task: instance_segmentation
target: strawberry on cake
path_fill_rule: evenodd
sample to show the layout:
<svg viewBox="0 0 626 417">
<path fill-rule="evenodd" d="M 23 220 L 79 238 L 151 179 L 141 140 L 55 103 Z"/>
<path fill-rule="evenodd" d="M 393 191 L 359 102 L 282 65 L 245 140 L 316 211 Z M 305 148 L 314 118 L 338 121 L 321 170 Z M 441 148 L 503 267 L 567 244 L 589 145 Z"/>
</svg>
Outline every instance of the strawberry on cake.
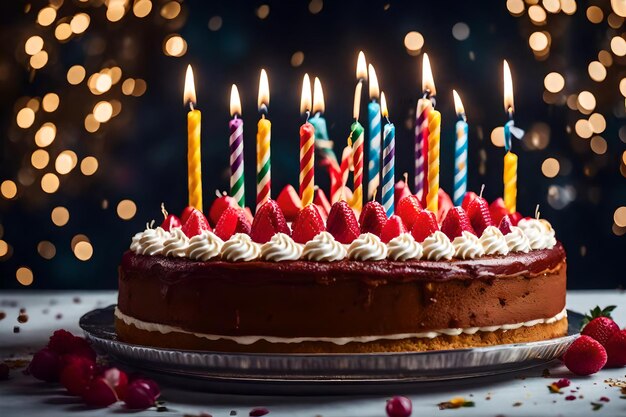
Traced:
<svg viewBox="0 0 626 417">
<path fill-rule="evenodd" d="M 161 225 L 136 234 L 119 267 L 119 299 L 115 314 L 118 337 L 125 342 L 152 346 L 234 352 L 381 352 L 450 349 L 541 340 L 564 336 L 568 330 L 565 306 L 566 256 L 548 221 L 508 212 L 500 199 L 489 205 L 484 198 L 468 192 L 461 208 L 442 203 L 437 214 L 423 208 L 419 199 L 401 187 L 395 187 L 400 194 L 394 215 L 387 217 L 381 204 L 370 200 L 358 214 L 343 200 L 330 205 L 323 192 L 317 188 L 314 203 L 303 207 L 293 202 L 293 187 L 261 205 L 253 218 L 230 197 L 220 195 L 210 208 L 208 221 L 202 212 L 188 207 L 180 217 L 167 213 Z"/>
</svg>

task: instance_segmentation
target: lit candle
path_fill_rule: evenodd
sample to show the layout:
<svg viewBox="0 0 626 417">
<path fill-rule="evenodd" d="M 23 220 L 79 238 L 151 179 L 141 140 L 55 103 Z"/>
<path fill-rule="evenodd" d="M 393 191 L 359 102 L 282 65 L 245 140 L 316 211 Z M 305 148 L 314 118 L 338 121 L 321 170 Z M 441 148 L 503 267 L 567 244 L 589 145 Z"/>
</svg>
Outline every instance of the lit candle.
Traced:
<svg viewBox="0 0 626 417">
<path fill-rule="evenodd" d="M 340 168 L 340 183 L 341 187 L 339 189 L 340 197 L 337 201 L 341 199 L 343 195 L 343 190 L 347 185 L 349 174 L 350 171 L 354 169 L 352 162 L 352 149 L 350 144 L 343 149 L 342 154 Z"/>
<path fill-rule="evenodd" d="M 188 152 L 187 156 L 188 164 L 188 205 L 202 211 L 203 207 L 202 202 L 201 154 L 201 112 L 194 108 L 196 104 L 196 99 L 194 79 L 192 69 L 190 65 L 188 65 L 185 78 L 184 97 L 184 104 L 189 105 L 190 109 L 187 115 L 188 137 Z"/>
<path fill-rule="evenodd" d="M 506 60 L 504 60 L 503 68 L 504 72 L 504 107 L 509 119 L 504 126 L 505 146 L 506 153 L 504 159 L 504 171 L 503 175 L 504 189 L 504 200 L 505 206 L 509 213 L 516 213 L 517 181 L 517 171 L 518 159 L 517 155 L 512 152 L 511 147 L 511 131 L 514 125 L 513 117 L 514 113 L 514 104 L 512 78 L 509 66 Z"/>
<path fill-rule="evenodd" d="M 314 154 L 315 130 L 313 125 L 309 121 L 309 117 L 311 109 L 311 84 L 308 74 L 305 74 L 303 80 L 300 109 L 301 114 L 306 114 L 306 119 L 304 123 L 300 128 L 300 162 L 299 185 L 299 194 L 302 202 L 302 206 L 305 207 L 313 202 L 314 192 Z"/>
<path fill-rule="evenodd" d="M 354 100 L 353 113 L 354 121 L 351 127 L 351 132 L 347 143 L 352 145 L 352 161 L 354 168 L 354 187 L 352 200 L 350 205 L 354 210 L 361 211 L 363 203 L 363 162 L 364 140 L 364 130 L 362 126 L 358 121 L 360 110 L 361 93 L 362 87 L 362 82 L 358 82 L 356 86 Z"/>
<path fill-rule="evenodd" d="M 428 181 L 427 206 L 428 210 L 434 213 L 438 213 L 439 176 L 440 162 L 440 135 L 441 115 L 439 111 L 433 110 L 428 113 L 428 128 L 429 132 L 428 137 L 428 173 L 427 177 Z"/>
<path fill-rule="evenodd" d="M 371 201 L 374 197 L 380 181 L 379 177 L 381 150 L 381 108 L 377 101 L 379 98 L 379 86 L 376 73 L 374 68 L 371 64 L 368 66 L 369 84 L 369 89 L 370 103 L 368 103 L 369 148 L 368 169 L 368 182 L 367 199 Z"/>
<path fill-rule="evenodd" d="M 434 106 L 433 99 L 436 94 L 436 90 L 429 59 L 426 52 L 423 57 L 422 74 L 422 87 L 423 97 L 418 100 L 416 111 L 415 138 L 415 162 L 414 193 L 417 195 L 421 193 L 422 201 L 426 202 L 426 195 L 428 188 L 428 139 L 429 135 L 428 124 L 429 126 L 428 118 L 430 112 Z"/>
<path fill-rule="evenodd" d="M 455 206 L 461 206 L 467 189 L 467 170 L 468 148 L 468 126 L 466 119 L 465 111 L 461 100 L 456 90 L 453 90 L 453 94 L 456 112 L 458 119 L 456 126 L 455 157 L 454 186 L 453 200 Z"/>
<path fill-rule="evenodd" d="M 266 117 L 268 111 L 269 101 L 269 85 L 267 75 L 264 69 L 262 69 L 260 77 L 258 99 L 258 109 L 261 114 L 261 118 L 258 123 L 257 136 L 257 165 L 257 209 L 267 200 L 270 198 L 271 188 L 271 172 L 270 153 L 271 131 L 271 123 Z"/>
<path fill-rule="evenodd" d="M 395 126 L 389 120 L 389 115 L 384 91 L 381 95 L 382 116 L 386 118 L 387 122 L 384 128 L 383 143 L 383 164 L 382 175 L 383 179 L 382 194 L 382 202 L 387 218 L 394 214 L 395 168 Z"/>
<path fill-rule="evenodd" d="M 230 104 L 230 113 L 232 118 L 229 124 L 230 136 L 229 140 L 230 152 L 230 167 L 231 171 L 230 182 L 230 192 L 232 197 L 236 200 L 240 207 L 245 207 L 244 172 L 243 131 L 243 121 L 240 117 L 242 114 L 240 98 L 237 87 L 233 84 L 231 89 Z"/>
</svg>

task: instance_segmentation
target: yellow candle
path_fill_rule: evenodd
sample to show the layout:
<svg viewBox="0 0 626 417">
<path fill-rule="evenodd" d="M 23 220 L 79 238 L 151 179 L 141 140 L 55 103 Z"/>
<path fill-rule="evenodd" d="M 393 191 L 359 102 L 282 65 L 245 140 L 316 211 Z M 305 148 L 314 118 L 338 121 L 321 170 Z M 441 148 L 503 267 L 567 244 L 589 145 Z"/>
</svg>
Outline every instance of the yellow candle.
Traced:
<svg viewBox="0 0 626 417">
<path fill-rule="evenodd" d="M 439 174 L 440 164 L 440 135 L 441 115 L 439 111 L 433 110 L 429 112 L 428 119 L 428 126 L 429 130 L 428 141 L 428 190 L 426 202 L 427 202 L 427 209 L 436 214 L 438 211 Z"/>
<path fill-rule="evenodd" d="M 516 212 L 517 182 L 517 171 L 518 159 L 517 155 L 510 151 L 505 154 L 504 161 L 504 171 L 503 175 L 504 189 L 504 200 L 505 206 L 509 213 L 513 213 Z"/>
<path fill-rule="evenodd" d="M 258 123 L 257 138 L 257 210 L 266 200 L 270 199 L 271 191 L 271 172 L 270 153 L 271 131 L 271 123 L 265 116 L 269 103 L 269 87 L 267 75 L 264 69 L 261 72 L 258 99 L 258 105 L 259 111 L 263 114 Z"/>
<path fill-rule="evenodd" d="M 202 197 L 201 158 L 201 112 L 194 108 L 196 101 L 195 87 L 193 74 L 190 64 L 186 72 L 184 95 L 184 103 L 189 105 L 191 109 L 187 114 L 188 128 L 188 196 L 189 206 L 194 207 L 201 211 L 203 210 Z"/>
</svg>

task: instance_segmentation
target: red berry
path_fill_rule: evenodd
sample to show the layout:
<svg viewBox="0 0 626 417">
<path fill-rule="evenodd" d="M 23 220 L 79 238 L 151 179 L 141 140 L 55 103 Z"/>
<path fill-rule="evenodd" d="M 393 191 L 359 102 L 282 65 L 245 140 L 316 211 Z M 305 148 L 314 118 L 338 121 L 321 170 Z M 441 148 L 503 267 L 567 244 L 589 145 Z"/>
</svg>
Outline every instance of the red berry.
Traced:
<svg viewBox="0 0 626 417">
<path fill-rule="evenodd" d="M 319 211 L 318 206 L 314 204 L 310 204 L 299 212 L 295 220 L 292 225 L 293 231 L 292 236 L 295 242 L 303 244 L 313 239 L 316 235 L 325 230 L 325 226 Z"/>
<path fill-rule="evenodd" d="M 454 203 L 452 201 L 449 195 L 441 188 L 439 188 L 438 195 L 438 206 L 437 219 L 440 220 L 444 219 L 449 211 L 454 207 Z"/>
<path fill-rule="evenodd" d="M 604 367 L 607 361 L 607 354 L 605 348 L 597 341 L 590 337 L 582 334 L 578 339 L 576 339 L 568 349 L 563 356 L 563 360 L 567 368 L 572 372 L 578 375 L 589 375 L 597 372 Z"/>
<path fill-rule="evenodd" d="M 278 196 L 276 200 L 285 217 L 287 221 L 293 221 L 296 217 L 302 208 L 302 203 L 300 198 L 297 192 L 292 185 L 286 185 L 281 191 Z"/>
<path fill-rule="evenodd" d="M 412 413 L 412 405 L 411 400 L 405 397 L 401 396 L 395 396 L 389 400 L 386 405 L 386 410 L 388 417 L 409 417 Z"/>
<path fill-rule="evenodd" d="M 212 224 L 215 225 L 217 224 L 222 214 L 227 208 L 232 207 L 239 207 L 237 201 L 233 197 L 226 195 L 222 195 L 217 198 L 212 204 L 209 210 L 209 219 Z"/>
<path fill-rule="evenodd" d="M 113 387 L 109 384 L 105 378 L 101 377 L 96 377 L 87 386 L 83 393 L 82 397 L 86 404 L 93 407 L 106 407 L 118 401 L 118 397 Z"/>
<path fill-rule="evenodd" d="M 461 205 L 464 210 L 467 211 L 469 205 L 474 199 L 478 197 L 479 196 L 475 193 L 471 191 L 467 192 L 466 192 Z"/>
<path fill-rule="evenodd" d="M 53 335 L 49 338 L 48 347 L 59 355 L 62 355 L 71 353 L 75 346 L 75 341 L 76 337 L 71 333 L 63 329 L 58 330 L 54 331 Z"/>
<path fill-rule="evenodd" d="M 134 380 L 128 387 L 124 401 L 128 409 L 146 409 L 155 405 L 158 394 L 154 394 L 149 384 L 141 380 Z"/>
<path fill-rule="evenodd" d="M 359 220 L 361 233 L 371 233 L 381 238 L 381 232 L 387 220 L 384 208 L 381 204 L 375 201 L 371 201 L 366 203 L 361 212 Z"/>
<path fill-rule="evenodd" d="M 517 212 L 510 214 L 512 224 L 515 226 L 517 226 L 518 222 L 523 218 L 521 214 L 522 213 Z"/>
<path fill-rule="evenodd" d="M 71 356 L 71 358 L 65 360 L 66 364 L 61 371 L 59 381 L 65 387 L 69 394 L 77 396 L 82 396 L 87 386 L 94 377 L 95 375 L 95 363 L 91 360 L 83 357 Z"/>
<path fill-rule="evenodd" d="M 241 233 L 250 234 L 251 226 L 244 211 L 238 207 L 228 207 L 223 213 L 216 225 L 214 233 L 220 238 L 225 241 L 229 239 L 234 233 Z"/>
<path fill-rule="evenodd" d="M 163 221 L 160 226 L 160 227 L 166 231 L 170 231 L 175 228 L 180 227 L 182 226 L 181 221 L 176 215 L 172 214 L 168 214 Z"/>
<path fill-rule="evenodd" d="M 346 202 L 342 200 L 332 205 L 327 222 L 327 230 L 339 243 L 349 244 L 357 238 L 361 232 L 354 212 Z"/>
<path fill-rule="evenodd" d="M 249 413 L 249 416 L 252 417 L 261 417 L 265 415 L 269 414 L 269 410 L 267 408 L 261 407 L 255 407 L 257 408 L 253 408 Z"/>
<path fill-rule="evenodd" d="M 400 234 L 407 232 L 407 229 L 402 219 L 398 216 L 394 214 L 386 221 L 381 231 L 380 237 L 383 242 L 387 243 L 394 238 L 400 236 Z"/>
<path fill-rule="evenodd" d="M 448 214 L 444 220 L 441 227 L 442 232 L 446 234 L 450 240 L 454 240 L 454 238 L 461 236 L 463 231 L 467 231 L 471 233 L 475 233 L 465 212 L 461 207 L 455 207 L 447 213 Z"/>
<path fill-rule="evenodd" d="M 204 231 L 210 231 L 212 230 L 206 218 L 202 212 L 194 208 L 189 215 L 187 221 L 183 224 L 182 229 L 183 233 L 190 238 L 200 234 Z"/>
<path fill-rule="evenodd" d="M 489 209 L 493 223 L 495 224 L 499 224 L 503 216 L 509 213 L 507 209 L 504 204 L 504 200 L 502 198 L 498 198 L 490 204 Z"/>
<path fill-rule="evenodd" d="M 61 367 L 61 363 L 59 355 L 53 350 L 50 348 L 46 347 L 35 353 L 30 363 L 28 369 L 29 373 L 36 378 L 48 382 L 54 382 L 58 380 Z"/>
<path fill-rule="evenodd" d="M 131 383 L 134 384 L 140 384 L 144 385 L 155 399 L 158 399 L 161 393 L 160 388 L 157 383 L 153 380 L 145 378 L 138 378 L 133 380 Z"/>
<path fill-rule="evenodd" d="M 468 206 L 467 215 L 471 223 L 472 228 L 473 228 L 478 236 L 481 236 L 484 230 L 489 226 L 493 225 L 492 219 L 487 201 L 481 197 L 476 197 Z"/>
<path fill-rule="evenodd" d="M 605 317 L 597 317 L 592 320 L 587 324 L 586 324 L 581 333 L 582 334 L 591 337 L 597 341 L 601 344 L 606 347 L 608 341 L 612 336 L 620 331 L 619 327 L 611 318 Z"/>
<path fill-rule="evenodd" d="M 608 340 L 606 344 L 606 349 L 608 357 L 607 366 L 614 367 L 621 367 L 626 366 L 626 330 L 621 330 L 612 335 Z"/>
<path fill-rule="evenodd" d="M 399 201 L 395 210 L 395 214 L 401 218 L 408 229 L 411 229 L 416 221 L 418 215 L 422 210 L 422 208 L 418 198 L 412 194 L 406 197 L 405 197 Z"/>
<path fill-rule="evenodd" d="M 331 205 L 324 192 L 321 188 L 317 188 L 315 191 L 313 203 L 317 205 L 321 216 L 325 219 L 327 218 L 331 208 Z"/>
<path fill-rule="evenodd" d="M 412 194 L 411 193 L 409 186 L 404 181 L 400 180 L 395 184 L 394 189 L 394 203 L 396 207 L 399 203 L 399 201 L 408 196 Z"/>
<path fill-rule="evenodd" d="M 513 225 L 511 219 L 509 215 L 504 215 L 501 220 L 498 227 L 499 229 L 502 233 L 504 235 L 511 233 Z"/>
<path fill-rule="evenodd" d="M 128 378 L 125 372 L 122 371 L 117 368 L 113 367 L 105 370 L 102 376 L 107 382 L 114 390 L 118 398 L 124 398 L 125 396 L 128 385 Z"/>
<path fill-rule="evenodd" d="M 422 242 L 433 233 L 439 229 L 435 215 L 430 211 L 426 210 L 422 210 L 418 215 L 414 224 L 411 230 L 411 234 L 417 242 Z"/>
<path fill-rule="evenodd" d="M 259 209 L 255 215 L 250 234 L 252 240 L 258 243 L 266 243 L 277 233 L 291 234 L 284 216 L 279 206 L 275 200 L 268 199 Z"/>
<path fill-rule="evenodd" d="M 183 209 L 183 210 L 180 217 L 180 221 L 182 224 L 186 223 L 190 215 L 196 210 L 195 207 L 191 206 L 188 206 Z"/>
</svg>

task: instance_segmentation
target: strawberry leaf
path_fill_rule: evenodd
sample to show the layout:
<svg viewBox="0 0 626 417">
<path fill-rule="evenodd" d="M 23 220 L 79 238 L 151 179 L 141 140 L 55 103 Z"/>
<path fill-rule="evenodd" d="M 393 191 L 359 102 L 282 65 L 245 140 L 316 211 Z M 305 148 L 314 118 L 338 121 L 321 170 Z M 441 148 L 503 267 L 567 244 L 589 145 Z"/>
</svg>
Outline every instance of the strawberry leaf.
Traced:
<svg viewBox="0 0 626 417">
<path fill-rule="evenodd" d="M 602 308 L 596 306 L 595 308 L 591 309 L 589 313 L 585 315 L 582 321 L 582 328 L 592 320 L 599 317 L 604 317 L 611 318 L 611 312 L 615 310 L 617 306 L 612 305 Z"/>
</svg>

